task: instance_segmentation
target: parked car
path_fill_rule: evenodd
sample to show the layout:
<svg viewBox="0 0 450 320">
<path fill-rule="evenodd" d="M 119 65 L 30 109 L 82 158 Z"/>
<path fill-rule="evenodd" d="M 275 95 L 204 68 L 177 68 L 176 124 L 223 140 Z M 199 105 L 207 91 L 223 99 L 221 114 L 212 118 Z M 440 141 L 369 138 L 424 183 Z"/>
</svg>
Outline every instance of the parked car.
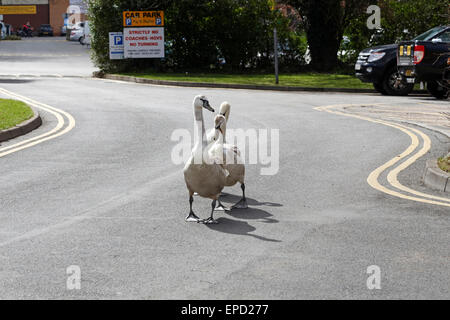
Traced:
<svg viewBox="0 0 450 320">
<path fill-rule="evenodd" d="M 355 67 L 355 74 L 361 81 L 373 83 L 375 90 L 383 94 L 390 95 L 408 95 L 413 89 L 415 83 L 407 83 L 403 77 L 399 73 L 397 67 L 397 44 L 390 44 L 366 49 L 359 54 Z M 422 40 L 430 40 L 437 34 L 441 32 L 443 27 L 436 27 L 420 35 L 411 41 Z"/>
<path fill-rule="evenodd" d="M 7 34 L 6 33 L 6 25 L 2 22 L 0 22 L 0 39 L 4 39 L 5 38 Z"/>
<path fill-rule="evenodd" d="M 70 36 L 70 41 L 80 41 L 80 39 L 84 34 L 84 26 L 85 22 L 79 22 L 74 25 L 70 27 L 71 31 Z"/>
<path fill-rule="evenodd" d="M 433 32 L 432 36 L 425 39 L 417 39 L 413 41 L 405 41 L 399 43 L 397 52 L 398 64 L 398 70 L 405 82 L 413 84 L 419 82 L 426 82 L 428 91 L 435 97 L 439 99 L 444 99 L 448 97 L 450 93 L 450 25 L 435 28 L 437 32 Z"/>
<path fill-rule="evenodd" d="M 38 34 L 39 37 L 44 36 L 53 36 L 53 29 L 51 25 L 47 24 L 43 24 L 39 27 Z"/>
</svg>

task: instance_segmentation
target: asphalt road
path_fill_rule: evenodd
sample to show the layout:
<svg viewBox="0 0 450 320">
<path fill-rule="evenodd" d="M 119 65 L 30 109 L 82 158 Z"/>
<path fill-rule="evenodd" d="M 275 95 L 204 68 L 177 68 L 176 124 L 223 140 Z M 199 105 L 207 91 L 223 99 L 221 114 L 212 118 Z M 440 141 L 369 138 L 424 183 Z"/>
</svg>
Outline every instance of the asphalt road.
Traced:
<svg viewBox="0 0 450 320">
<path fill-rule="evenodd" d="M 424 97 L 394 98 L 375 95 L 288 93 L 235 90 L 162 87 L 91 79 L 77 76 L 88 76 L 93 67 L 78 68 L 79 63 L 89 64 L 88 51 L 74 58 L 77 63 L 62 63 L 63 56 L 54 60 L 44 55 L 73 49 L 74 43 L 33 41 L 33 43 L 0 43 L 0 87 L 70 113 L 76 121 L 76 127 L 65 135 L 0 158 L 0 298 L 125 299 L 315 299 L 450 298 L 449 242 L 449 208 L 396 198 L 371 188 L 366 181 L 370 172 L 406 149 L 410 143 L 409 137 L 400 131 L 383 125 L 314 110 L 314 107 L 343 103 L 443 103 Z M 205 94 L 216 109 L 226 99 L 232 106 L 229 128 L 280 129 L 280 171 L 274 176 L 260 176 L 261 165 L 248 165 L 247 170 L 247 191 L 250 209 L 217 214 L 219 225 L 188 224 L 184 222 L 189 206 L 181 165 L 173 165 L 170 155 L 175 144 L 170 138 L 174 130 L 184 128 L 193 131 L 192 98 L 199 93 Z M 432 138 L 433 150 L 400 175 L 400 181 L 413 188 L 442 196 L 424 188 L 421 182 L 425 159 L 440 156 L 448 150 L 448 139 L 437 133 L 421 129 Z M 56 125 L 56 117 L 42 110 L 44 125 L 29 135 L 0 145 L 1 149 L 49 131 Z M 73 264 L 81 268 L 81 290 L 68 290 L 66 269 Z M 381 290 L 367 289 L 367 266 L 378 265 L 381 271 Z M 210 201 L 196 197 L 193 208 L 200 217 L 208 217 Z M 29 52 L 41 52 L 31 60 L 11 55 L 22 46 L 27 46 Z M 230 204 L 240 199 L 240 188 L 226 189 L 225 203 Z M 213 114 L 205 114 L 207 126 L 212 126 Z M 54 74 L 66 75 L 61 78 L 36 76 Z"/>
</svg>

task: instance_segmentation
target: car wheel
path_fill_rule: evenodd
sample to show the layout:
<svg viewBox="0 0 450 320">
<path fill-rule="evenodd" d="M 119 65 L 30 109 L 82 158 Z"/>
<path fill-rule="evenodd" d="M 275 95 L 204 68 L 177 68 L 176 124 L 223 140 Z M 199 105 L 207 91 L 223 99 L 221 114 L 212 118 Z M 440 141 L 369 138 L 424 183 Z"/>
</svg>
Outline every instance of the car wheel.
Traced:
<svg viewBox="0 0 450 320">
<path fill-rule="evenodd" d="M 389 69 L 385 75 L 384 79 L 382 83 L 383 90 L 389 95 L 403 96 L 407 95 L 412 92 L 413 88 L 414 88 L 414 84 L 409 84 L 404 82 L 396 67 L 392 67 L 394 68 Z"/>
<path fill-rule="evenodd" d="M 373 83 L 373 86 L 375 90 L 379 93 L 384 94 L 382 95 L 387 95 L 387 93 L 384 89 L 382 84 L 380 83 Z"/>
<path fill-rule="evenodd" d="M 83 45 L 84 45 L 84 37 L 80 37 L 79 40 L 80 44 Z"/>
<path fill-rule="evenodd" d="M 437 99 L 445 99 L 449 97 L 450 90 L 446 88 L 441 86 L 438 82 L 434 81 L 431 81 L 427 82 L 427 89 L 429 93 Z"/>
</svg>

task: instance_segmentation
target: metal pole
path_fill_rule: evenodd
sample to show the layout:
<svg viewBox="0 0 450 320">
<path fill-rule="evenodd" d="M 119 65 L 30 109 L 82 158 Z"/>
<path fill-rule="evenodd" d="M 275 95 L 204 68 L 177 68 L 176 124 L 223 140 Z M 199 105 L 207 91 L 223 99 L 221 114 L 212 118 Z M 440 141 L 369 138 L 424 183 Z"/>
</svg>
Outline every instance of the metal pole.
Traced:
<svg viewBox="0 0 450 320">
<path fill-rule="evenodd" d="M 279 77 L 278 54 L 278 47 L 277 30 L 275 26 L 274 31 L 274 56 L 275 74 L 276 84 L 279 84 Z"/>
</svg>

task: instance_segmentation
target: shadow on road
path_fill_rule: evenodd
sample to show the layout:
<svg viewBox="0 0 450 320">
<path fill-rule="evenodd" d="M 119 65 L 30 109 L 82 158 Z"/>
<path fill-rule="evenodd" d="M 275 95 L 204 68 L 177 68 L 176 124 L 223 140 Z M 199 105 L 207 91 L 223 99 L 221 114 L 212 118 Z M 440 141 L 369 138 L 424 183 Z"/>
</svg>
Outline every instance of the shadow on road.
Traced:
<svg viewBox="0 0 450 320">
<path fill-rule="evenodd" d="M 265 223 L 278 223 L 279 221 L 270 217 L 274 216 L 268 212 L 267 211 L 256 208 L 250 208 L 246 209 L 234 209 L 231 211 L 226 213 L 229 215 L 236 218 L 244 220 L 248 219 L 251 220 L 260 220 Z"/>
<path fill-rule="evenodd" d="M 261 206 L 278 207 L 282 207 L 283 205 L 278 203 L 268 202 L 260 202 L 254 199 L 247 197 L 247 203 L 251 206 Z M 226 202 L 235 203 L 241 200 L 242 195 L 235 195 L 227 193 L 223 193 L 223 194 L 220 199 L 224 201 L 222 202 Z"/>
<path fill-rule="evenodd" d="M 411 97 L 411 100 L 417 100 L 429 102 L 440 102 L 447 101 L 444 99 L 437 99 L 434 97 L 429 95 L 425 95 L 423 96 L 419 96 Z"/>
<path fill-rule="evenodd" d="M 261 202 L 247 197 L 248 209 L 234 209 L 229 212 L 225 212 L 231 217 L 243 220 L 251 220 L 255 221 L 257 220 L 264 223 L 278 223 L 279 221 L 273 218 L 273 215 L 267 211 L 254 207 L 257 206 L 278 207 L 282 207 L 282 204 L 270 202 Z M 226 233 L 250 236 L 264 241 L 275 242 L 282 242 L 279 240 L 270 238 L 250 233 L 255 231 L 257 229 L 246 221 L 242 221 L 221 217 L 216 220 L 220 223 L 218 224 L 207 225 L 210 229 Z M 223 202 L 235 203 L 239 201 L 241 196 L 225 193 L 220 197 Z"/>
<path fill-rule="evenodd" d="M 0 79 L 0 83 L 28 83 L 33 82 L 36 80 L 22 79 Z"/>
<path fill-rule="evenodd" d="M 250 234 L 257 229 L 244 221 L 239 221 L 221 217 L 217 219 L 218 224 L 211 224 L 205 225 L 209 228 L 213 230 L 231 234 L 242 235 L 253 237 L 260 240 L 272 242 L 282 242 L 279 240 L 273 239 L 261 236 L 254 234 Z"/>
</svg>

